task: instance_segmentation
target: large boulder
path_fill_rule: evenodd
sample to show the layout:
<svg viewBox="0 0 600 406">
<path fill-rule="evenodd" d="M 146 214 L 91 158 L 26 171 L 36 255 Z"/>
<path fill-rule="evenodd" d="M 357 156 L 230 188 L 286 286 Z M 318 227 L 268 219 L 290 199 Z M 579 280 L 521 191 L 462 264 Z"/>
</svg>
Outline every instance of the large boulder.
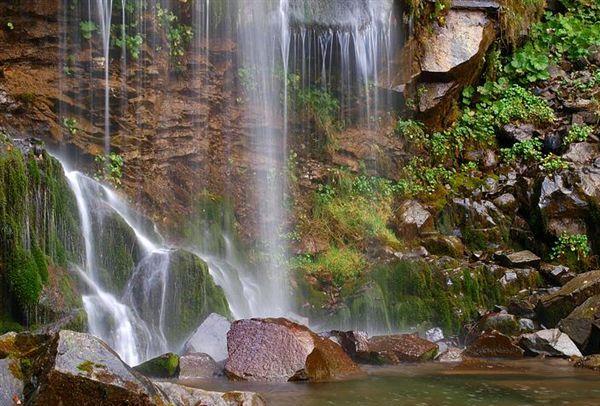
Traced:
<svg viewBox="0 0 600 406">
<path fill-rule="evenodd" d="M 95 405 L 99 404 L 110 405 L 130 404 L 135 405 L 153 405 L 164 400 L 150 381 L 127 366 L 107 344 L 92 335 L 64 330 L 60 332 L 48 342 L 48 350 L 36 366 L 33 381 L 37 381 L 38 385 L 32 396 L 31 403 L 37 405 L 55 405 L 64 404 Z"/>
<path fill-rule="evenodd" d="M 133 368 L 136 371 L 146 376 L 156 378 L 173 378 L 178 376 L 179 372 L 180 357 L 176 354 L 172 353 L 167 353 L 149 360 Z"/>
<path fill-rule="evenodd" d="M 585 219 L 589 205 L 585 198 L 580 194 L 575 186 L 578 181 L 566 175 L 557 174 L 546 176 L 542 181 L 538 205 L 546 232 L 554 236 L 558 236 L 565 232 L 572 234 L 586 234 L 588 229 L 584 219 Z"/>
<path fill-rule="evenodd" d="M 566 317 L 577 307 L 583 303 L 590 297 L 600 294 L 600 270 L 596 270 L 578 275 L 558 290 L 554 292 L 541 297 L 538 302 L 536 308 L 536 312 L 541 322 L 547 327 L 555 327 L 562 319 Z"/>
<path fill-rule="evenodd" d="M 581 352 L 569 337 L 558 329 L 548 329 L 546 330 L 541 330 L 537 332 L 528 334 L 523 334 L 519 339 L 519 345 L 529 353 L 540 355 L 561 357 L 582 356 Z"/>
<path fill-rule="evenodd" d="M 23 393 L 24 385 L 21 368 L 18 361 L 9 358 L 0 359 L 0 405 L 9 405 L 18 404 L 23 401 Z"/>
<path fill-rule="evenodd" d="M 155 382 L 155 385 L 165 393 L 170 403 L 169 404 L 181 406 L 199 406 L 203 405 L 218 406 L 265 406 L 267 402 L 259 395 L 252 392 L 243 392 L 235 391 L 222 393 L 220 392 L 213 392 L 184 386 L 168 382 Z"/>
<path fill-rule="evenodd" d="M 463 353 L 463 356 L 478 358 L 512 358 L 510 359 L 522 358 L 524 353 L 522 349 L 517 345 L 513 341 L 510 337 L 496 331 L 489 332 L 485 332 L 478 337 L 467 347 Z"/>
<path fill-rule="evenodd" d="M 583 353 L 588 354 L 600 352 L 600 294 L 589 298 L 569 314 L 565 319 L 561 320 L 558 326 L 560 330 L 568 335 Z"/>
<path fill-rule="evenodd" d="M 363 353 L 368 351 L 369 339 L 367 333 L 362 331 L 339 331 L 335 330 L 326 334 L 326 337 L 338 343 L 342 348 L 352 359 L 357 360 L 358 358 L 357 354 Z"/>
<path fill-rule="evenodd" d="M 393 335 L 371 337 L 368 342 L 368 350 L 365 352 L 361 351 L 357 355 L 358 358 L 365 362 L 376 364 L 398 364 L 404 362 L 415 362 L 432 360 L 437 354 L 439 348 L 436 344 L 412 334 L 399 334 Z"/>
<path fill-rule="evenodd" d="M 495 257 L 501 265 L 511 268 L 538 268 L 540 264 L 541 258 L 536 255 L 530 251 L 526 250 L 522 251 L 508 253 L 499 253 L 495 255 Z"/>
<path fill-rule="evenodd" d="M 227 335 L 228 352 L 229 356 L 225 365 L 225 372 L 231 379 L 238 380 L 283 382 L 298 380 L 321 381 L 359 373 L 360 369 L 341 348 L 338 344 L 326 338 L 320 337 L 304 326 L 282 318 L 274 319 L 248 319 L 235 321 Z"/>
<path fill-rule="evenodd" d="M 231 323 L 227 318 L 215 313 L 211 313 L 201 324 L 187 341 L 184 346 L 184 353 L 204 353 L 209 355 L 217 362 L 223 361 L 228 357 L 227 346 L 227 334 L 231 328 Z"/>
<path fill-rule="evenodd" d="M 415 237 L 423 232 L 433 231 L 434 227 L 433 217 L 430 212 L 425 209 L 417 200 L 408 200 L 403 203 L 398 210 L 398 213 L 396 217 L 396 228 L 399 234 L 407 238 Z"/>
<path fill-rule="evenodd" d="M 191 353 L 180 357 L 179 364 L 179 379 L 192 379 L 209 378 L 222 373 L 222 367 L 220 367 L 210 355 L 202 353 Z"/>
</svg>

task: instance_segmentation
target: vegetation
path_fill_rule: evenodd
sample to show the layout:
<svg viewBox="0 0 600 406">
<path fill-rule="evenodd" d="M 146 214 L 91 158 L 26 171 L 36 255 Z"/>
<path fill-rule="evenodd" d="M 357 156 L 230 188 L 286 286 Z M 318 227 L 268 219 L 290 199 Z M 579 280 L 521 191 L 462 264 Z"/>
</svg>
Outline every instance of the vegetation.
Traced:
<svg viewBox="0 0 600 406">
<path fill-rule="evenodd" d="M 123 173 L 122 169 L 124 164 L 124 160 L 122 156 L 112 151 L 109 155 L 98 155 L 95 157 L 95 161 L 98 166 L 96 177 L 97 179 L 101 179 L 109 182 L 116 186 L 120 186 Z"/>
<path fill-rule="evenodd" d="M 559 260 L 569 265 L 574 269 L 586 270 L 587 265 L 586 262 L 591 252 L 590 246 L 587 235 L 579 234 L 574 234 L 562 233 L 559 237 L 551 253 L 551 259 L 555 260 Z"/>
<path fill-rule="evenodd" d="M 585 142 L 592 133 L 593 132 L 593 128 L 587 125 L 573 125 L 570 129 L 564 140 L 564 144 L 569 145 L 576 142 Z"/>
<path fill-rule="evenodd" d="M 171 11 L 162 7 L 159 3 L 156 6 L 156 14 L 159 27 L 163 28 L 165 31 L 170 54 L 177 67 L 181 67 L 182 63 L 182 58 L 185 54 L 186 48 L 193 36 L 193 32 L 190 26 L 180 23 L 179 18 Z"/>
<path fill-rule="evenodd" d="M 84 39 L 89 40 L 91 40 L 94 32 L 98 29 L 97 25 L 92 21 L 87 20 L 89 21 L 84 21 L 80 22 L 80 29 L 81 35 Z"/>
</svg>

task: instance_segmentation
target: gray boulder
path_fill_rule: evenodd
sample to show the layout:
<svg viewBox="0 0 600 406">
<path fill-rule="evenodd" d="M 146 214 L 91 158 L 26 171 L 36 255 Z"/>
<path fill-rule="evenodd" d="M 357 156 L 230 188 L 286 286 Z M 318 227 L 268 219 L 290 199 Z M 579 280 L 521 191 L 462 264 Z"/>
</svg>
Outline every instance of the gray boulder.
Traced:
<svg viewBox="0 0 600 406">
<path fill-rule="evenodd" d="M 559 329 L 570 337 L 581 350 L 585 354 L 597 353 L 600 349 L 600 295 L 596 295 L 589 298 L 572 312 L 558 324 Z"/>
<path fill-rule="evenodd" d="M 198 406 L 202 405 L 219 406 L 265 406 L 266 402 L 260 395 L 252 392 L 243 392 L 235 391 L 222 393 L 207 391 L 200 389 L 188 387 L 168 382 L 155 382 L 155 385 L 165 393 L 171 405 L 186 406 Z"/>
<path fill-rule="evenodd" d="M 0 405 L 10 405 L 17 404 L 17 400 L 23 402 L 23 394 L 24 384 L 18 375 L 21 371 L 19 363 L 20 361 L 6 358 L 4 359 L 0 359 Z"/>
<path fill-rule="evenodd" d="M 227 334 L 231 326 L 231 322 L 224 317 L 215 313 L 211 313 L 201 324 L 187 341 L 184 346 L 184 354 L 197 353 L 205 353 L 212 357 L 216 362 L 220 362 L 226 360 L 228 355 L 227 348 Z"/>
<path fill-rule="evenodd" d="M 181 357 L 179 361 L 179 379 L 190 379 L 209 378 L 220 374 L 222 370 L 212 357 L 207 354 L 201 353 L 190 353 L 192 354 L 187 354 Z"/>
<path fill-rule="evenodd" d="M 581 352 L 569 337 L 558 329 L 549 329 L 545 330 L 541 330 L 537 332 L 528 334 L 523 334 L 519 339 L 519 345 L 528 352 L 539 355 L 562 357 L 582 356 Z"/>
</svg>

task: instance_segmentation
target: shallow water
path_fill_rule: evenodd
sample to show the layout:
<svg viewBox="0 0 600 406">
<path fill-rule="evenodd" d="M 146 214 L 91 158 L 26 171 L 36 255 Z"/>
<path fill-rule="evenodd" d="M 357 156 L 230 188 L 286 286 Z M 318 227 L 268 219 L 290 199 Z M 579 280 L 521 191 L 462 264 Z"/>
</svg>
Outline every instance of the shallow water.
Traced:
<svg viewBox="0 0 600 406">
<path fill-rule="evenodd" d="M 185 384 L 209 390 L 244 390 L 260 392 L 270 405 L 397 405 L 434 406 L 483 405 L 490 406 L 557 405 L 600 406 L 600 373 L 572 367 L 566 360 L 527 360 L 510 362 L 477 363 L 458 365 L 441 364 L 407 365 L 390 368 L 371 368 L 367 370 L 367 376 L 357 380 L 316 384 L 298 383 L 276 384 L 230 383 L 224 380 L 185 382 Z"/>
</svg>

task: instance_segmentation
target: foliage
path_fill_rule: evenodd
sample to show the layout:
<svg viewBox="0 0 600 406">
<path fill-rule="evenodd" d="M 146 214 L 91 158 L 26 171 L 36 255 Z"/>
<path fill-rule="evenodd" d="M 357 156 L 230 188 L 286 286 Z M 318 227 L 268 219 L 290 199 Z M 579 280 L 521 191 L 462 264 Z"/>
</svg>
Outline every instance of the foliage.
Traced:
<svg viewBox="0 0 600 406">
<path fill-rule="evenodd" d="M 87 40 L 91 40 L 93 33 L 97 31 L 98 27 L 97 26 L 93 21 L 89 20 L 88 21 L 84 21 L 80 22 L 80 31 L 83 38 Z"/>
<path fill-rule="evenodd" d="M 163 8 L 160 4 L 156 4 L 156 13 L 159 26 L 165 29 L 170 54 L 178 66 L 182 63 L 181 59 L 185 54 L 186 48 L 193 36 L 193 32 L 192 27 L 179 22 L 179 18 L 171 11 Z"/>
<path fill-rule="evenodd" d="M 576 124 L 571 127 L 567 135 L 564 140 L 564 145 L 569 145 L 576 142 L 585 142 L 592 133 L 593 132 L 593 128 L 587 125 L 578 125 Z"/>
<path fill-rule="evenodd" d="M 579 234 L 574 234 L 563 233 L 559 237 L 551 253 L 551 259 L 555 260 L 564 259 L 569 259 L 571 256 L 579 262 L 587 258 L 590 253 L 590 247 L 587 235 Z"/>
<path fill-rule="evenodd" d="M 78 129 L 78 123 L 76 119 L 71 117 L 69 117 L 63 119 L 63 123 L 64 127 L 68 130 L 71 135 L 75 135 L 77 133 Z"/>
<path fill-rule="evenodd" d="M 123 29 L 121 38 L 115 38 L 115 45 L 119 47 L 125 51 L 126 49 L 134 60 L 139 59 L 141 48 L 142 43 L 143 45 L 143 37 L 138 33 L 135 35 L 128 35 Z"/>
<path fill-rule="evenodd" d="M 420 122 L 410 119 L 405 120 L 399 120 L 396 125 L 395 129 L 395 133 L 407 140 L 414 142 L 418 146 L 423 145 L 426 141 L 427 137 L 424 129 L 424 125 Z"/>
<path fill-rule="evenodd" d="M 299 258 L 296 263 L 300 268 L 309 274 L 316 276 L 323 280 L 331 280 L 336 287 L 341 287 L 348 282 L 351 282 L 359 276 L 366 267 L 366 262 L 363 256 L 357 250 L 350 248 L 344 248 L 332 247 L 314 258 L 309 256 Z"/>
<path fill-rule="evenodd" d="M 511 61 L 506 68 L 506 72 L 514 76 L 525 78 L 526 81 L 531 83 L 548 79 L 549 77 L 548 69 L 550 62 L 547 52 L 547 50 L 536 46 L 532 43 L 527 43 L 525 46 L 515 53 Z"/>
<path fill-rule="evenodd" d="M 117 186 L 121 186 L 122 171 L 124 160 L 122 156 L 116 153 L 112 152 L 107 155 L 98 155 L 95 157 L 95 161 L 99 166 L 97 176 L 99 179 L 103 179 L 112 183 Z"/>
<path fill-rule="evenodd" d="M 542 142 L 538 139 L 533 139 L 529 140 L 526 140 L 516 143 L 510 148 L 502 149 L 501 152 L 504 159 L 508 162 L 513 162 L 519 159 L 526 161 L 531 161 L 538 162 L 542 160 Z"/>
<path fill-rule="evenodd" d="M 557 156 L 553 154 L 549 154 L 541 160 L 540 165 L 545 172 L 549 173 L 553 173 L 568 169 L 570 166 L 568 162 L 562 158 Z"/>
</svg>

